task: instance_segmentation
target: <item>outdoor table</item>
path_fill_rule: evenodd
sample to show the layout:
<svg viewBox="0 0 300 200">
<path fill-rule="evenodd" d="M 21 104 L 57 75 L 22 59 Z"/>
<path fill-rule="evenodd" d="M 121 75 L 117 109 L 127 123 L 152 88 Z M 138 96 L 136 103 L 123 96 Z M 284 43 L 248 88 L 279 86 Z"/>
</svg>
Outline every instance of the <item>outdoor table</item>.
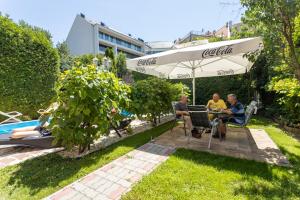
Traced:
<svg viewBox="0 0 300 200">
<path fill-rule="evenodd" d="M 214 119 L 217 118 L 219 120 L 224 117 L 229 117 L 232 115 L 219 111 L 214 111 L 208 110 L 208 114 L 213 114 L 214 115 Z"/>
</svg>

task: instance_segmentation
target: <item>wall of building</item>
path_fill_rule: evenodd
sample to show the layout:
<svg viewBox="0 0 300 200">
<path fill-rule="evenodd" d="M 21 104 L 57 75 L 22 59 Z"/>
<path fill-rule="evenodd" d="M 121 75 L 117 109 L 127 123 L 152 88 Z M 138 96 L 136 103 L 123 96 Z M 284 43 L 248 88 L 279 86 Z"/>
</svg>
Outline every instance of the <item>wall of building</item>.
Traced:
<svg viewBox="0 0 300 200">
<path fill-rule="evenodd" d="M 95 53 L 95 39 L 94 41 L 95 33 L 95 28 L 94 26 L 79 15 L 77 15 L 74 21 L 66 40 L 66 42 L 70 50 L 71 55 L 76 55 L 89 54 L 94 54 L 98 52 L 97 50 Z"/>
</svg>

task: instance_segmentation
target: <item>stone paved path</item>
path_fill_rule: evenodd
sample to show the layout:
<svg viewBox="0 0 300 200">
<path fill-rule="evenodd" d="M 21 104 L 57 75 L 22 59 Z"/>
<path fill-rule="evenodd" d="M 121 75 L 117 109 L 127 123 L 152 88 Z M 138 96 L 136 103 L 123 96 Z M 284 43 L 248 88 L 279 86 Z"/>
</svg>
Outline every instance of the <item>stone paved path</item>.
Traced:
<svg viewBox="0 0 300 200">
<path fill-rule="evenodd" d="M 128 153 L 82 178 L 69 185 L 46 198 L 46 200 L 69 200 L 67 199 L 78 200 L 90 199 L 109 200 L 120 199 L 121 195 L 129 191 L 134 183 L 138 182 L 143 176 L 151 172 L 159 165 L 167 159 L 169 155 L 175 151 L 175 148 L 165 146 L 151 143 L 147 143 L 141 147 Z"/>
<path fill-rule="evenodd" d="M 62 148 L 43 149 L 33 148 L 23 146 L 3 145 L 4 146 L 0 146 L 0 169 L 5 167 L 8 166 L 14 165 L 25 161 L 29 159 L 32 159 L 41 156 L 51 153 L 57 152 L 62 150 Z"/>
<path fill-rule="evenodd" d="M 256 146 L 255 150 L 253 150 L 254 155 L 259 159 L 265 162 L 275 164 L 282 166 L 290 166 L 290 164 L 288 160 L 284 154 L 283 156 L 283 154 L 278 147 L 263 129 L 250 129 L 251 135 L 254 141 Z"/>
</svg>

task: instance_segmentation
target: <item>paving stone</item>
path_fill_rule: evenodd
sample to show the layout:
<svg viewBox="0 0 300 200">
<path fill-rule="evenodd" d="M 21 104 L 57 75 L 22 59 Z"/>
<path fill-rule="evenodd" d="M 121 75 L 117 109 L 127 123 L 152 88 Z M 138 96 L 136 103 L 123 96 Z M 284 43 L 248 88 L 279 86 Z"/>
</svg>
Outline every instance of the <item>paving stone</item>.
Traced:
<svg viewBox="0 0 300 200">
<path fill-rule="evenodd" d="M 86 190 L 81 191 L 81 193 L 90 198 L 95 198 L 93 197 L 97 196 L 98 192 L 92 189 L 88 188 L 84 189 Z"/>
<path fill-rule="evenodd" d="M 104 192 L 105 190 L 113 185 L 113 182 L 109 181 L 107 181 L 107 182 L 97 188 L 96 189 L 97 192 L 100 193 Z"/>
<path fill-rule="evenodd" d="M 92 199 L 96 200 L 99 199 L 103 200 L 108 199 L 110 200 L 115 199 L 120 199 L 123 194 L 130 190 L 133 184 L 140 180 L 144 175 L 149 173 L 159 164 L 158 162 L 162 163 L 168 156 L 161 156 L 161 154 L 169 154 L 169 152 L 174 152 L 169 150 L 170 148 L 155 144 L 149 143 L 143 147 L 144 151 L 135 150 L 125 155 L 123 159 L 118 159 L 106 165 L 101 168 L 96 170 L 88 175 L 66 187 L 64 189 L 49 196 L 47 199 L 53 199 L 55 198 L 60 199 L 62 198 L 67 199 L 69 198 L 77 200 L 78 199 Z M 143 157 L 150 158 L 154 160 L 156 159 L 156 163 L 145 160 L 143 160 Z"/>
<path fill-rule="evenodd" d="M 68 198 L 76 195 L 76 193 L 72 188 L 68 187 L 66 188 L 62 190 L 61 190 L 53 196 L 48 199 L 55 200 L 61 200 L 68 199 Z"/>
<path fill-rule="evenodd" d="M 89 199 L 89 198 L 80 193 L 76 193 L 76 195 L 72 197 L 72 199 L 70 200 L 82 200 L 87 199 L 85 200 Z"/>
<path fill-rule="evenodd" d="M 91 199 L 96 200 L 112 200 L 106 196 L 102 194 L 99 194 L 95 197 Z"/>
<path fill-rule="evenodd" d="M 129 188 L 132 184 L 132 183 L 124 179 L 122 179 L 117 182 L 117 183 L 124 187 Z"/>
<path fill-rule="evenodd" d="M 77 191 L 84 191 L 87 187 L 87 186 L 79 182 L 75 182 L 71 187 Z"/>
</svg>

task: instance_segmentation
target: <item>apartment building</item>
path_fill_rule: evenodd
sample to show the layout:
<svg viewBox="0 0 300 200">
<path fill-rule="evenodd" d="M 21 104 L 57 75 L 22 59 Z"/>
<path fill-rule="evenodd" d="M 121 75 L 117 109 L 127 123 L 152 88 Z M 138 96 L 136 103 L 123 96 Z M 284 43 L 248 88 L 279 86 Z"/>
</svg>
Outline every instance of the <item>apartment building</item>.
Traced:
<svg viewBox="0 0 300 200">
<path fill-rule="evenodd" d="M 104 54 L 106 48 L 112 48 L 115 53 L 123 52 L 128 58 L 133 58 L 145 55 L 145 44 L 143 40 L 139 38 L 134 38 L 129 34 L 125 34 L 115 30 L 109 27 L 102 22 L 99 23 L 87 20 L 84 14 L 80 14 L 76 16 L 71 28 L 67 37 L 66 42 L 70 50 L 71 55 L 94 54 Z"/>
</svg>

